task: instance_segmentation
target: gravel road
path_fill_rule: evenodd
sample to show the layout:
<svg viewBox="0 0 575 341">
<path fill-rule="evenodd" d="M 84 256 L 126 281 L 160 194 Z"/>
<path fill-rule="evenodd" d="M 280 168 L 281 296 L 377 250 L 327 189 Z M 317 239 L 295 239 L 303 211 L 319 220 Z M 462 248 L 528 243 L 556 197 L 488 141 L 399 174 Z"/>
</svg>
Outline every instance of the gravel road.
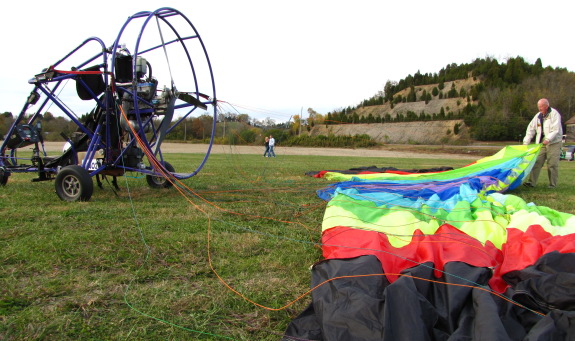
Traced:
<svg viewBox="0 0 575 341">
<path fill-rule="evenodd" d="M 386 157 L 387 158 L 419 158 L 442 159 L 458 159 L 475 160 L 482 157 L 472 155 L 441 153 L 435 153 L 425 154 L 406 151 L 394 151 L 378 149 L 357 149 L 335 148 L 295 147 L 288 147 L 276 146 L 275 151 L 278 156 L 285 155 L 313 155 L 336 156 Z M 207 144 L 162 143 L 162 153 L 205 153 L 207 149 Z M 263 154 L 263 147 L 255 146 L 244 146 L 214 145 L 212 149 L 212 153 L 217 154 L 231 153 L 238 154 Z M 63 142 L 46 142 L 45 147 L 48 152 L 62 152 Z"/>
</svg>

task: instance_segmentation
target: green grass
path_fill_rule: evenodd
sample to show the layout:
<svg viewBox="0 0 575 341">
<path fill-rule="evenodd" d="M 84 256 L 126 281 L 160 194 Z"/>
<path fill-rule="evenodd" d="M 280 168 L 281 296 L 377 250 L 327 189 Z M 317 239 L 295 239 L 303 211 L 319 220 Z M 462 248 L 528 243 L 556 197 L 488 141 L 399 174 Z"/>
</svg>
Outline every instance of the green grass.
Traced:
<svg viewBox="0 0 575 341">
<path fill-rule="evenodd" d="M 255 155 L 218 154 L 211 156 L 206 166 L 197 176 L 183 182 L 198 195 L 182 196 L 175 188 L 159 190 L 149 189 L 144 178 L 122 177 L 117 180 L 122 189 L 116 196 L 107 183 L 102 191 L 97 187 L 90 202 L 63 203 L 55 195 L 53 182 L 32 183 L 33 174 L 14 174 L 0 193 L 0 340 L 190 340 L 278 340 L 289 322 L 299 314 L 311 300 L 307 296 L 278 311 L 264 309 L 246 300 L 274 309 L 283 308 L 310 288 L 310 265 L 322 259 L 317 243 L 320 238 L 325 203 L 317 197 L 315 191 L 327 185 L 328 181 L 304 176 L 305 171 L 377 165 L 409 169 L 442 166 L 463 167 L 469 160 L 398 159 L 302 156 L 282 156 L 270 159 Z M 511 193 L 538 204 L 573 214 L 575 162 L 561 162 L 559 189 L 549 190 L 544 169 L 538 189 L 521 188 Z M 188 165 L 202 158 L 200 154 L 168 154 L 167 159 L 180 172 L 192 171 Z M 211 269 L 208 260 L 208 229 L 212 264 L 219 276 L 247 299 L 241 298 L 223 285 Z"/>
</svg>

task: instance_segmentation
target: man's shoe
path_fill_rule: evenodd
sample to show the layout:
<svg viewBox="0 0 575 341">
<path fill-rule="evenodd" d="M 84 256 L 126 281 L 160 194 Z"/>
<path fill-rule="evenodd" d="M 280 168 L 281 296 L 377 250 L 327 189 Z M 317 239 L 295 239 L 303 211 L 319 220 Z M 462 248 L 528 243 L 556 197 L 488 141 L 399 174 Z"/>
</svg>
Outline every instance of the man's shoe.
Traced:
<svg viewBox="0 0 575 341">
<path fill-rule="evenodd" d="M 533 188 L 536 187 L 531 184 L 532 183 L 527 182 L 522 184 L 524 185 L 522 186 Z"/>
</svg>

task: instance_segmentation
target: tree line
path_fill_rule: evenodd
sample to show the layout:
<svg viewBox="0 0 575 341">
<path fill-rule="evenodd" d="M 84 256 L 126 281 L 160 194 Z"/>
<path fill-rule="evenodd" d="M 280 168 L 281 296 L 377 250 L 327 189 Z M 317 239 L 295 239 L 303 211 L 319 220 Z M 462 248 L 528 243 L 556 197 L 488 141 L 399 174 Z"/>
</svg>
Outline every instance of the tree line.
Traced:
<svg viewBox="0 0 575 341">
<path fill-rule="evenodd" d="M 212 115 L 205 114 L 195 117 L 189 117 L 184 119 L 168 133 L 166 139 L 170 141 L 180 141 L 196 143 L 209 143 L 213 133 L 215 143 L 224 144 L 263 144 L 264 138 L 272 134 L 276 137 L 276 141 L 285 141 L 290 135 L 299 135 L 302 127 L 307 127 L 310 120 L 302 120 L 297 115 L 291 123 L 277 123 L 272 119 L 268 117 L 262 120 L 253 118 L 246 114 L 226 112 L 218 114 L 215 122 L 216 126 L 214 131 L 214 119 Z M 45 141 L 64 141 L 60 133 L 70 136 L 74 132 L 78 131 L 78 126 L 72 121 L 65 117 L 55 116 L 49 111 L 43 114 L 41 133 Z M 15 116 L 10 112 L 0 113 L 0 140 L 4 139 L 5 135 L 15 120 Z M 91 115 L 87 113 L 79 117 L 79 121 L 85 123 Z M 155 123 L 158 127 L 160 123 L 158 119 Z M 312 115 L 317 120 L 324 121 Z M 29 116 L 23 120 L 28 121 Z M 178 118 L 174 118 L 175 123 Z M 304 132 L 309 130 L 305 128 Z"/>
<path fill-rule="evenodd" d="M 327 114 L 326 124 L 375 123 L 453 119 L 462 119 L 470 129 L 471 136 L 478 140 L 501 141 L 521 139 L 529 122 L 537 111 L 536 103 L 539 98 L 548 98 L 552 106 L 562 114 L 563 123 L 572 117 L 575 111 L 575 98 L 572 91 L 575 85 L 575 73 L 562 68 L 543 67 L 541 59 L 537 59 L 534 64 L 527 63 L 522 57 L 514 57 L 502 63 L 493 58 L 477 59 L 472 62 L 459 65 L 452 63 L 433 74 L 417 72 L 397 82 L 388 80 L 382 91 L 363 101 L 357 107 L 349 107 L 334 111 Z M 362 116 L 358 115 L 358 109 L 365 107 L 388 104 L 392 110 L 398 103 L 425 101 L 426 105 L 432 99 L 459 98 L 466 105 L 455 112 L 442 107 L 439 113 L 409 112 L 392 117 L 389 113 L 376 118 L 371 114 Z M 454 81 L 470 78 L 479 81 L 469 89 L 462 88 L 456 89 Z M 418 96 L 416 86 L 435 85 L 430 92 L 424 90 Z M 445 82 L 451 82 L 451 89 L 445 89 Z M 407 95 L 401 95 L 408 90 Z"/>
<path fill-rule="evenodd" d="M 271 131 L 284 140 L 311 130 L 317 124 L 382 123 L 462 119 L 469 128 L 472 138 L 479 140 L 521 140 L 528 123 L 537 111 L 536 104 L 538 99 L 544 97 L 549 99 L 552 107 L 556 108 L 562 115 L 563 122 L 572 117 L 575 110 L 575 98 L 572 91 L 575 87 L 575 74 L 563 68 L 543 67 L 541 58 L 531 65 L 521 57 L 511 58 L 502 63 L 490 57 L 459 65 L 452 63 L 433 74 L 417 72 L 398 81 L 387 81 L 382 91 L 363 101 L 357 106 L 350 106 L 322 115 L 311 108 L 307 110 L 307 119 L 294 114 L 289 122 L 277 123 L 269 117 L 260 121 L 243 113 L 220 113 L 217 118 L 215 136 L 217 143 L 240 143 L 247 144 L 262 143 L 264 137 Z M 424 101 L 426 104 L 433 100 L 446 98 L 457 99 L 457 109 L 442 106 L 438 112 L 417 112 L 409 111 L 392 116 L 389 112 L 378 117 L 372 114 L 360 115 L 358 109 L 388 103 L 391 109 L 400 103 Z M 171 140 L 205 142 L 211 138 L 214 117 L 206 114 L 195 117 L 189 117 L 171 131 L 167 138 Z M 63 132 L 68 135 L 77 129 L 74 123 L 62 117 L 56 117 L 47 111 L 43 121 L 43 135 L 46 140 L 60 140 L 59 132 Z M 0 135 L 6 133 L 14 119 L 12 113 L 5 112 L 0 115 Z M 469 88 L 462 87 L 458 89 L 453 81 L 465 79 L 471 77 L 478 82 Z M 416 87 L 427 85 L 429 90 L 417 91 Z M 450 88 L 445 88 L 447 82 L 452 82 Z"/>
</svg>

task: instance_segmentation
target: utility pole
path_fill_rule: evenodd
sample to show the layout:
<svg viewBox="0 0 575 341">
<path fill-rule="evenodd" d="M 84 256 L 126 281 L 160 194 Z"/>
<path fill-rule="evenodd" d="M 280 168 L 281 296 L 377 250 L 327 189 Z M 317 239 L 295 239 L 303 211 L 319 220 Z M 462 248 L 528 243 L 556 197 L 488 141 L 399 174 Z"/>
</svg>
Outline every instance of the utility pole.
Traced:
<svg viewBox="0 0 575 341">
<path fill-rule="evenodd" d="M 303 107 L 301 107 L 300 112 L 300 118 L 299 131 L 298 135 L 301 135 L 301 129 L 303 120 L 302 119 L 302 115 Z"/>
</svg>

